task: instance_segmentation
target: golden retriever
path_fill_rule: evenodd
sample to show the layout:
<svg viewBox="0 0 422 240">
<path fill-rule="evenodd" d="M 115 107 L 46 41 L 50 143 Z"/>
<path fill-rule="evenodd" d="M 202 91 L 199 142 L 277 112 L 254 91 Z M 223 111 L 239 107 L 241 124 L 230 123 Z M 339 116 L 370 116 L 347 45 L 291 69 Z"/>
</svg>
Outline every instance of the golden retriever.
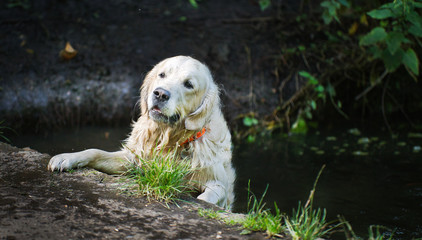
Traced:
<svg viewBox="0 0 422 240">
<path fill-rule="evenodd" d="M 108 152 L 96 149 L 89 149 L 81 152 L 60 154 L 53 157 L 48 164 L 48 169 L 52 171 L 61 171 L 83 167 L 90 167 L 109 174 L 120 174 L 127 171 L 128 163 L 136 164 L 136 155 L 148 159 L 155 148 L 164 149 L 178 149 L 179 153 L 188 158 L 195 173 L 191 182 L 197 184 L 201 192 L 198 198 L 225 208 L 230 209 L 234 199 L 233 187 L 235 179 L 235 172 L 232 166 L 231 137 L 228 127 L 220 108 L 219 90 L 212 77 L 208 68 L 199 61 L 187 56 L 177 56 L 163 60 L 158 64 L 147 74 L 141 87 L 141 115 L 133 125 L 133 130 L 125 142 L 125 148 L 115 152 Z"/>
</svg>

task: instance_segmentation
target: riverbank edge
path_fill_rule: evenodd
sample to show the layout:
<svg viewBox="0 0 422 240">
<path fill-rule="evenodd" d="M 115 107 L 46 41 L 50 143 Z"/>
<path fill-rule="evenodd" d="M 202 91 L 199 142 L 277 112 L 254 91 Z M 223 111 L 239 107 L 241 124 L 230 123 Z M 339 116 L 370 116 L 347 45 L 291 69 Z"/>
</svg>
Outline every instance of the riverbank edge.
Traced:
<svg viewBox="0 0 422 240">
<path fill-rule="evenodd" d="M 90 169 L 82 169 L 67 173 L 49 173 L 46 168 L 50 156 L 28 148 L 17 148 L 8 144 L 0 143 L 0 178 L 1 186 L 0 219 L 0 237 L 8 239 L 10 237 L 21 238 L 30 237 L 35 239 L 60 237 L 75 238 L 93 237 L 98 238 L 119 238 L 148 239 L 156 237 L 163 239 L 178 239 L 182 238 L 203 239 L 221 238 L 226 239 L 264 239 L 264 233 L 253 233 L 249 235 L 239 235 L 242 230 L 239 226 L 230 226 L 213 219 L 206 219 L 198 215 L 198 209 L 207 209 L 222 210 L 215 206 L 193 198 L 189 198 L 167 207 L 157 202 L 149 202 L 143 197 L 132 196 L 123 192 L 122 187 L 124 183 L 119 176 L 112 176 Z M 224 215 L 230 218 L 240 216 L 232 213 Z"/>
</svg>

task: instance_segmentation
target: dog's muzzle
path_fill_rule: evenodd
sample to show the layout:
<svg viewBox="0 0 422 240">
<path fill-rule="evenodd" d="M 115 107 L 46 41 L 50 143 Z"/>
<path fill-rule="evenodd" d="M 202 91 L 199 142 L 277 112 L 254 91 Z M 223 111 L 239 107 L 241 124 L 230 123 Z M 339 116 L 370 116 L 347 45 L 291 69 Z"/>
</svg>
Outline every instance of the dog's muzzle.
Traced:
<svg viewBox="0 0 422 240">
<path fill-rule="evenodd" d="M 180 114 L 175 114 L 171 116 L 168 116 L 162 113 L 161 109 L 163 108 L 170 98 L 171 94 L 170 92 L 160 87 L 154 90 L 152 94 L 152 99 L 153 105 L 151 109 L 149 111 L 149 116 L 156 121 L 161 122 L 172 124 L 176 123 L 180 118 Z"/>
</svg>

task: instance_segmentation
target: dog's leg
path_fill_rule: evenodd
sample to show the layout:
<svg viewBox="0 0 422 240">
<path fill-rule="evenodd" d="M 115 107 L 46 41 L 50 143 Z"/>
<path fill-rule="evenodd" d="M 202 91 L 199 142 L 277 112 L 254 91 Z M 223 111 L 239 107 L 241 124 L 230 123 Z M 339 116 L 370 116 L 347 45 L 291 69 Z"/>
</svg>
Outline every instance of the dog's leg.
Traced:
<svg viewBox="0 0 422 240">
<path fill-rule="evenodd" d="M 221 206 L 227 208 L 226 198 L 227 196 L 226 190 L 222 182 L 218 181 L 210 181 L 205 184 L 205 191 L 197 197 L 197 198 L 213 204 Z"/>
<path fill-rule="evenodd" d="M 72 153 L 66 153 L 57 155 L 52 158 L 51 159 L 48 165 L 48 169 L 52 171 L 63 171 L 72 169 L 77 168 L 86 167 L 90 167 L 105 173 L 112 174 L 120 174 L 125 172 L 128 168 L 129 162 L 125 151 L 107 152 L 102 150 L 94 149 L 89 149 L 84 151 Z"/>
</svg>

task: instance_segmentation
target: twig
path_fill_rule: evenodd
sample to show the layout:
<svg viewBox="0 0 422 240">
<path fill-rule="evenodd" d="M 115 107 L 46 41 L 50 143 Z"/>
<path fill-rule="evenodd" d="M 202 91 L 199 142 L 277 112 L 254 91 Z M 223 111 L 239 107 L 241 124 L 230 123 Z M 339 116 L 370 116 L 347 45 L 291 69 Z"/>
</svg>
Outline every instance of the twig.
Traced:
<svg viewBox="0 0 422 240">
<path fill-rule="evenodd" d="M 374 84 L 365 89 L 362 93 L 356 96 L 355 99 L 356 101 L 360 99 L 362 97 L 367 94 L 377 85 L 385 78 L 388 73 L 388 72 L 387 68 L 380 77 L 379 76 L 377 80 L 376 80 Z"/>
<path fill-rule="evenodd" d="M 304 86 L 297 91 L 296 92 L 294 95 L 283 104 L 280 110 L 282 110 L 286 108 L 286 107 L 292 103 L 298 98 L 302 96 L 303 92 L 307 89 L 309 85 L 306 85 Z"/>
<path fill-rule="evenodd" d="M 349 120 L 349 116 L 348 118 L 347 114 L 344 113 L 334 102 L 333 96 L 330 94 L 329 93 L 330 97 L 330 100 L 332 104 L 338 113 L 344 117 L 345 119 Z"/>
<path fill-rule="evenodd" d="M 303 55 L 303 51 L 301 54 L 302 58 L 303 59 L 305 64 L 309 70 L 311 69 L 309 64 L 304 54 Z"/>
<path fill-rule="evenodd" d="M 307 208 L 309 206 L 311 206 L 312 207 L 314 195 L 317 184 L 322 173 L 326 166 L 325 163 L 321 168 L 314 183 L 313 188 L 310 193 L 310 197 L 309 195 L 308 200 L 304 207 Z"/>
<path fill-rule="evenodd" d="M 279 88 L 280 99 L 280 103 L 284 102 L 283 101 L 283 90 L 288 81 L 291 80 L 292 75 L 293 73 L 291 72 L 287 77 L 283 79 Z"/>
</svg>

